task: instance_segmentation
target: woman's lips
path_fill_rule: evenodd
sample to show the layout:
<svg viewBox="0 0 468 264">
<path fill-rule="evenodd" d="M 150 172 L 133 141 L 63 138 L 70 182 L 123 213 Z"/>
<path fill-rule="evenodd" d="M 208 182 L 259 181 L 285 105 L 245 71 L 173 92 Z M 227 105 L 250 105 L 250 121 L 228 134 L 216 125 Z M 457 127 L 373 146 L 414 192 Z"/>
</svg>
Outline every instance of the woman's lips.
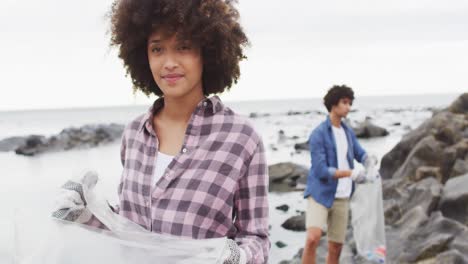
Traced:
<svg viewBox="0 0 468 264">
<path fill-rule="evenodd" d="M 162 78 L 170 84 L 176 83 L 177 81 L 183 77 L 183 75 L 181 74 L 166 74 L 168 75 L 163 75 Z"/>
</svg>

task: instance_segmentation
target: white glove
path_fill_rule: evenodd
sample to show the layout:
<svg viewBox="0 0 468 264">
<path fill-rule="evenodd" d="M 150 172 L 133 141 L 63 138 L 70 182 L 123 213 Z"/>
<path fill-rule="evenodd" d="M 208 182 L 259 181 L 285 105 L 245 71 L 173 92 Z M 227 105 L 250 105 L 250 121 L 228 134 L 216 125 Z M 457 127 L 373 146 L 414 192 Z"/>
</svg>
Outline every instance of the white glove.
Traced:
<svg viewBox="0 0 468 264">
<path fill-rule="evenodd" d="M 378 168 L 376 166 L 372 166 L 366 170 L 366 181 L 371 183 L 375 181 L 381 177 Z"/>
<path fill-rule="evenodd" d="M 378 163 L 378 158 L 374 155 L 367 155 L 365 160 L 363 162 L 364 167 L 367 169 L 372 168 L 370 167 L 375 167 Z"/>
<path fill-rule="evenodd" d="M 223 264 L 245 264 L 247 263 L 246 259 L 246 255 L 244 250 L 240 248 L 234 240 L 229 239 L 227 240 L 228 250 L 225 250 L 222 256 L 222 258 Z"/>
<path fill-rule="evenodd" d="M 92 214 L 86 207 L 86 201 L 84 197 L 84 192 L 94 188 L 98 180 L 97 172 L 91 171 L 87 171 L 83 176 L 67 181 L 62 187 L 56 199 L 55 204 L 55 209 L 51 216 L 64 220 L 71 221 L 81 223 L 85 223 L 91 219 Z"/>
<path fill-rule="evenodd" d="M 354 182 L 359 184 L 364 183 L 365 183 L 367 179 L 366 175 L 366 171 L 361 169 L 353 169 L 350 177 Z"/>
</svg>

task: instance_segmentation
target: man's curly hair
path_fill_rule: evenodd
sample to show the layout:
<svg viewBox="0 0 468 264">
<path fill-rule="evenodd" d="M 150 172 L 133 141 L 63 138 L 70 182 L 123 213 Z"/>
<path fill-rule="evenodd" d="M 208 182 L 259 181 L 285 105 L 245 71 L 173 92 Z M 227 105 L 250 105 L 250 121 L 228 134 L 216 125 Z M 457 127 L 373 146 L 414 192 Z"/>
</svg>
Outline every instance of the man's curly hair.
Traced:
<svg viewBox="0 0 468 264">
<path fill-rule="evenodd" d="M 200 47 L 203 64 L 202 82 L 205 95 L 220 93 L 229 88 L 238 81 L 240 75 L 239 62 L 246 58 L 243 48 L 249 44 L 248 39 L 238 21 L 240 15 L 233 5 L 235 1 L 229 0 L 115 0 L 109 13 L 111 25 L 110 31 L 111 37 L 111 45 L 118 48 L 119 56 L 123 61 L 125 69 L 131 78 L 135 92 L 139 90 L 148 95 L 152 93 L 158 96 L 163 96 L 162 92 L 154 80 L 151 72 L 147 55 L 147 41 L 150 34 L 156 30 L 161 30 L 165 32 L 177 32 L 177 37 L 192 41 Z"/>
<path fill-rule="evenodd" d="M 345 85 L 334 85 L 329 89 L 327 93 L 323 99 L 323 102 L 329 112 L 331 112 L 332 106 L 337 105 L 341 99 L 346 98 L 350 99 L 352 105 L 354 98 L 354 94 L 353 89 Z"/>
</svg>

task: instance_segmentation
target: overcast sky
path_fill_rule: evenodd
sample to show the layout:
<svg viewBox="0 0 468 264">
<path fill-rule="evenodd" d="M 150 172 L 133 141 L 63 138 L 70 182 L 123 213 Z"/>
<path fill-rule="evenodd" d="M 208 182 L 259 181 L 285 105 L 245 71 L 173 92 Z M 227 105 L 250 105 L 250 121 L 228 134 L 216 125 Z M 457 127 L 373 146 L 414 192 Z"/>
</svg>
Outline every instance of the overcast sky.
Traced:
<svg viewBox="0 0 468 264">
<path fill-rule="evenodd" d="M 290 98 L 322 97 L 327 89 L 334 84 L 346 84 L 354 88 L 358 96 L 397 94 L 458 93 L 468 91 L 468 0 L 434 1 L 410 0 L 374 1 L 370 0 L 337 1 L 283 0 L 240 0 L 238 5 L 241 15 L 241 22 L 247 32 L 252 44 L 247 52 L 249 59 L 241 64 L 241 79 L 237 86 L 221 97 L 226 100 L 256 100 Z M 104 14 L 109 10 L 111 0 L 82 0 L 78 1 L 62 0 L 1 0 L 0 8 L 0 110 L 98 106 L 143 104 L 155 99 L 132 94 L 131 85 L 114 50 L 108 48 L 107 21 Z"/>
</svg>

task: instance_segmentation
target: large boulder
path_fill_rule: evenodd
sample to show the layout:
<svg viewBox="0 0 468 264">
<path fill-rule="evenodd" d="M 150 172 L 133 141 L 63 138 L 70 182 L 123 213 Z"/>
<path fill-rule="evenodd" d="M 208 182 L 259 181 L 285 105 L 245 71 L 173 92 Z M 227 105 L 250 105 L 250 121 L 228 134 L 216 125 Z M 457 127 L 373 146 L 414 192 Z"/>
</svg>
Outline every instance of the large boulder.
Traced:
<svg viewBox="0 0 468 264">
<path fill-rule="evenodd" d="M 120 138 L 123 132 L 124 126 L 116 124 L 111 124 L 109 125 L 88 125 L 78 128 L 68 128 L 63 130 L 57 135 L 46 138 L 43 136 L 30 136 L 25 139 L 25 143 L 15 149 L 16 154 L 31 156 L 46 152 L 70 150 L 71 149 L 93 147 L 104 143 L 108 143 Z"/>
<path fill-rule="evenodd" d="M 468 93 L 464 93 L 455 100 L 447 109 L 449 111 L 453 113 L 468 113 Z"/>
<path fill-rule="evenodd" d="M 269 166 L 269 191 L 274 192 L 281 192 L 298 191 L 303 190 L 306 182 L 307 181 L 308 169 L 300 165 L 294 163 L 288 162 L 283 163 L 279 163 Z"/>
<path fill-rule="evenodd" d="M 358 124 L 358 126 L 353 128 L 354 132 L 358 138 L 367 138 L 380 137 L 387 136 L 389 133 L 386 129 L 375 125 L 368 119 L 367 119 L 363 122 Z"/>
<path fill-rule="evenodd" d="M 389 225 L 396 224 L 401 218 L 403 216 L 416 207 L 421 208 L 425 214 L 429 215 L 437 208 L 441 195 L 443 186 L 435 179 L 431 177 L 415 183 L 401 189 L 401 196 L 385 200 L 384 201 L 384 207 L 385 223 Z"/>
<path fill-rule="evenodd" d="M 439 207 L 441 211 L 444 216 L 458 221 L 468 226 L 468 174 L 453 178 L 448 181 L 445 185 Z"/>
<path fill-rule="evenodd" d="M 428 178 L 416 183 L 415 183 L 408 188 L 408 196 L 402 202 L 401 207 L 401 211 L 404 213 L 417 206 L 420 206 L 428 215 L 437 208 L 442 192 L 443 187 L 436 179 L 432 178 Z"/>
<path fill-rule="evenodd" d="M 445 145 L 436 140 L 434 136 L 430 135 L 419 141 L 408 155 L 406 159 L 402 165 L 398 169 L 394 174 L 393 177 L 398 178 L 416 179 L 416 172 L 419 167 L 426 166 L 440 166 L 442 162 L 441 161 L 442 159 L 441 154 Z"/>
<path fill-rule="evenodd" d="M 413 149 L 421 140 L 429 137 L 433 137 L 432 141 L 438 141 L 437 145 L 445 148 L 464 140 L 465 134 L 464 132 L 468 126 L 468 113 L 462 114 L 456 114 L 448 111 L 444 111 L 438 113 L 431 118 L 427 120 L 417 128 L 403 136 L 402 140 L 389 152 L 382 158 L 380 172 L 383 179 L 391 179 L 401 166 L 405 163 Z M 444 177 L 447 177 L 447 173 L 449 173 L 457 157 L 459 158 L 459 153 L 453 153 L 454 149 L 452 153 L 443 150 L 443 153 L 439 153 L 439 159 L 437 163 L 441 168 L 441 172 Z M 454 157 L 450 157 L 446 162 L 445 160 L 447 155 L 455 155 Z M 462 145 L 457 148 L 462 148 L 465 146 Z M 432 164 L 428 164 L 428 166 L 433 166 Z"/>
<path fill-rule="evenodd" d="M 433 258 L 451 248 L 452 241 L 458 236 L 468 231 L 467 227 L 453 220 L 446 218 L 444 218 L 440 212 L 436 212 L 431 215 L 429 220 L 424 224 L 415 229 L 403 243 L 402 251 L 399 259 L 399 263 L 415 263 L 415 262 Z"/>
<path fill-rule="evenodd" d="M 415 230 L 421 226 L 425 225 L 429 219 L 424 209 L 420 206 L 416 206 L 407 212 L 395 222 L 393 226 L 386 228 L 386 233 L 387 259 L 390 263 L 394 263 L 399 257 L 404 250 L 404 246 L 402 242 L 408 239 L 408 238 Z"/>
</svg>

